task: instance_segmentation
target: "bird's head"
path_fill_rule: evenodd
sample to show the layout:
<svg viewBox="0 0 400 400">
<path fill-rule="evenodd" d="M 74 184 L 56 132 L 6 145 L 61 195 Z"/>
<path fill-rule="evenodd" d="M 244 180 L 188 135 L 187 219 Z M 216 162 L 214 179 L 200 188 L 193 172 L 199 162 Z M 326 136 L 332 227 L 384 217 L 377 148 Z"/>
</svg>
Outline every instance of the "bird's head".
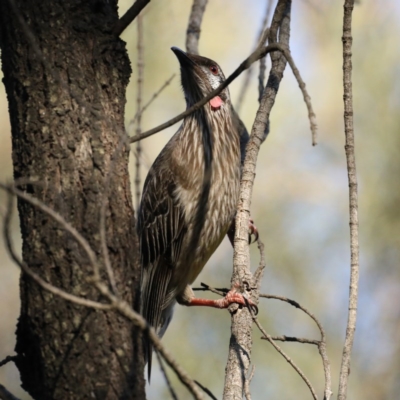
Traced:
<svg viewBox="0 0 400 400">
<path fill-rule="evenodd" d="M 175 54 L 179 61 L 181 69 L 181 76 L 182 84 L 188 108 L 190 107 L 219 86 L 225 79 L 225 77 L 219 65 L 213 60 L 197 55 L 187 53 L 176 47 L 170 48 Z M 215 111 L 230 106 L 229 88 L 225 88 L 221 93 L 209 101 L 211 109 Z"/>
</svg>

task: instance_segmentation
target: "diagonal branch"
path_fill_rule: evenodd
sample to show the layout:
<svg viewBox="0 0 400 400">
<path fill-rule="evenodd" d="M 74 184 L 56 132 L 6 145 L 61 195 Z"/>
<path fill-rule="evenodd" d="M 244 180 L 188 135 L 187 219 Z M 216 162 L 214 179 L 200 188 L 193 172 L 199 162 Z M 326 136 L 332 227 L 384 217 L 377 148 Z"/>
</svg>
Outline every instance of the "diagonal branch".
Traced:
<svg viewBox="0 0 400 400">
<path fill-rule="evenodd" d="M 273 347 L 277 350 L 279 354 L 281 354 L 284 359 L 291 365 L 300 376 L 309 388 L 314 400 L 318 400 L 317 396 L 313 387 L 311 383 L 305 375 L 301 370 L 287 354 L 277 345 L 269 334 L 267 334 L 261 325 L 256 317 L 257 316 L 253 316 L 253 320 L 261 332 L 264 336 L 264 338 L 270 342 Z"/>
<path fill-rule="evenodd" d="M 247 70 L 244 78 L 242 84 L 239 94 L 235 109 L 239 112 L 243 103 L 247 90 L 250 86 L 250 82 L 253 70 L 253 66 Z M 272 9 L 272 5 L 273 1 L 272 0 L 268 0 L 266 9 L 259 33 L 257 36 L 257 41 L 255 47 L 257 48 L 261 44 L 265 44 L 261 41 L 266 30 Z M 260 74 L 262 68 L 260 60 Z M 264 83 L 262 86 L 262 92 L 264 89 Z M 259 97 L 261 99 L 261 93 Z M 263 58 L 262 60 L 266 61 Z"/>
<path fill-rule="evenodd" d="M 353 120 L 352 78 L 352 63 L 351 59 L 352 53 L 352 13 L 354 6 L 354 0 L 345 0 L 344 5 L 343 35 L 342 39 L 343 45 L 343 61 L 344 111 L 345 139 L 345 147 L 349 186 L 350 239 L 350 251 L 351 255 L 350 274 L 350 288 L 349 297 L 348 316 L 345 341 L 343 351 L 339 381 L 338 400 L 346 400 L 347 396 L 347 390 L 348 378 L 350 371 L 350 364 L 351 354 L 356 326 L 358 294 L 359 268 L 359 244 L 358 203 L 357 180 L 355 154 L 354 150 L 355 146 Z"/>
<path fill-rule="evenodd" d="M 5 400 L 18 400 L 20 399 L 16 397 L 10 392 L 2 385 L 0 383 L 0 399 Z"/>
<path fill-rule="evenodd" d="M 296 301 L 290 299 L 286 297 L 281 296 L 264 294 L 260 294 L 260 297 L 268 299 L 274 299 L 282 301 L 287 303 L 299 309 L 309 316 L 313 320 L 317 326 L 320 332 L 321 338 L 319 341 L 300 338 L 295 338 L 284 336 L 271 339 L 275 340 L 286 341 L 296 341 L 302 343 L 306 343 L 313 344 L 317 345 L 322 361 L 323 365 L 325 382 L 324 393 L 324 400 L 329 400 L 332 394 L 332 389 L 331 375 L 330 362 L 327 355 L 326 346 L 326 335 L 321 323 L 315 316 L 315 315 Z"/>
<path fill-rule="evenodd" d="M 150 1 L 151 0 L 137 0 L 128 10 L 118 21 L 113 31 L 113 32 L 116 36 L 120 36 L 123 31 L 128 27 Z"/>
</svg>

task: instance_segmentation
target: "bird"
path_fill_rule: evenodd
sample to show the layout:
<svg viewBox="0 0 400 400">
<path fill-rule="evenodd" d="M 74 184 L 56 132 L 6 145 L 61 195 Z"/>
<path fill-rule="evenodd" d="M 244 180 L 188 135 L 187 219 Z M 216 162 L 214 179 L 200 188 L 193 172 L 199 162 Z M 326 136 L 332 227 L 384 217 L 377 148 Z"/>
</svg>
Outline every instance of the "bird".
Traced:
<svg viewBox="0 0 400 400">
<path fill-rule="evenodd" d="M 188 306 L 198 305 L 225 308 L 234 303 L 245 305 L 249 303 L 234 286 L 223 299 L 213 300 L 196 298 L 190 286 L 197 277 L 226 234 L 231 231 L 239 195 L 242 154 L 240 133 L 233 121 L 229 89 L 225 88 L 201 108 L 184 118 L 183 123 L 159 154 L 149 171 L 145 181 L 138 213 L 138 232 L 141 261 L 141 314 L 156 331 L 159 337 L 163 336 L 171 320 L 176 303 Z M 187 109 L 219 86 L 226 79 L 220 66 L 211 59 L 186 52 L 176 47 L 171 47 L 180 64 L 181 81 Z M 144 356 L 148 366 L 148 380 L 151 374 L 152 347 L 149 339 L 144 335 Z"/>
</svg>

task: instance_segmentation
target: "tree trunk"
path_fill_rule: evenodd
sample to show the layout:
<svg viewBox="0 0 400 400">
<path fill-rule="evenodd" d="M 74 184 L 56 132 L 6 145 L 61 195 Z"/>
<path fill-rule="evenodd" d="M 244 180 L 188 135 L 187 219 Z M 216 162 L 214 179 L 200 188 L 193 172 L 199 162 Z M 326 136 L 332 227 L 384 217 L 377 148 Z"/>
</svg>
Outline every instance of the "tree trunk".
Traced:
<svg viewBox="0 0 400 400">
<path fill-rule="evenodd" d="M 120 144 L 124 129 L 125 92 L 131 71 L 124 43 L 110 34 L 118 18 L 116 0 L 71 0 L 57 1 L 1 0 L 0 5 L 0 39 L 4 80 L 8 98 L 12 131 L 14 179 L 25 178 L 35 182 L 21 187 L 57 211 L 87 239 L 101 260 L 100 243 L 100 210 L 104 195 L 107 199 L 106 214 L 106 228 L 107 246 L 120 295 L 137 308 L 140 273 L 137 241 L 128 170 L 129 148 Z M 21 315 L 18 323 L 16 348 L 23 387 L 36 399 L 144 399 L 143 361 L 140 348 L 140 333 L 118 313 L 91 310 L 65 301 L 45 291 L 27 277 L 21 276 Z M 98 300 L 102 300 L 87 279 L 93 273 L 87 257 L 76 241 L 48 216 L 23 201 L 19 201 L 18 206 L 23 243 L 23 258 L 30 268 L 52 284 L 78 296 Z M 102 276 L 107 279 L 102 263 Z"/>
</svg>

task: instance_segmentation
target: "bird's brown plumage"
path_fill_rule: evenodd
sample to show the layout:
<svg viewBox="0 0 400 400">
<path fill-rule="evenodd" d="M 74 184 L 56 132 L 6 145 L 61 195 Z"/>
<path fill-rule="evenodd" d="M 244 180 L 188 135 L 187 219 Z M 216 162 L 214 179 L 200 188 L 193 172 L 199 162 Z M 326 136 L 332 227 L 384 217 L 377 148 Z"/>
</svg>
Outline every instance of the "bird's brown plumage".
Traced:
<svg viewBox="0 0 400 400">
<path fill-rule="evenodd" d="M 183 124 L 160 153 L 150 170 L 146 179 L 139 211 L 138 226 L 142 263 L 141 308 L 142 314 L 162 337 L 172 317 L 173 308 L 176 302 L 187 303 L 193 295 L 190 285 L 196 278 L 227 232 L 235 212 L 240 182 L 240 150 L 239 135 L 232 123 L 229 92 L 226 88 L 220 95 L 216 102 L 207 103 L 204 107 L 184 119 Z M 214 61 L 200 56 L 187 54 L 176 48 L 172 48 L 180 63 L 183 88 L 188 108 L 216 88 L 225 78 L 219 66 Z M 145 351 L 149 366 L 149 377 L 151 364 L 151 345 L 146 340 Z"/>
</svg>

